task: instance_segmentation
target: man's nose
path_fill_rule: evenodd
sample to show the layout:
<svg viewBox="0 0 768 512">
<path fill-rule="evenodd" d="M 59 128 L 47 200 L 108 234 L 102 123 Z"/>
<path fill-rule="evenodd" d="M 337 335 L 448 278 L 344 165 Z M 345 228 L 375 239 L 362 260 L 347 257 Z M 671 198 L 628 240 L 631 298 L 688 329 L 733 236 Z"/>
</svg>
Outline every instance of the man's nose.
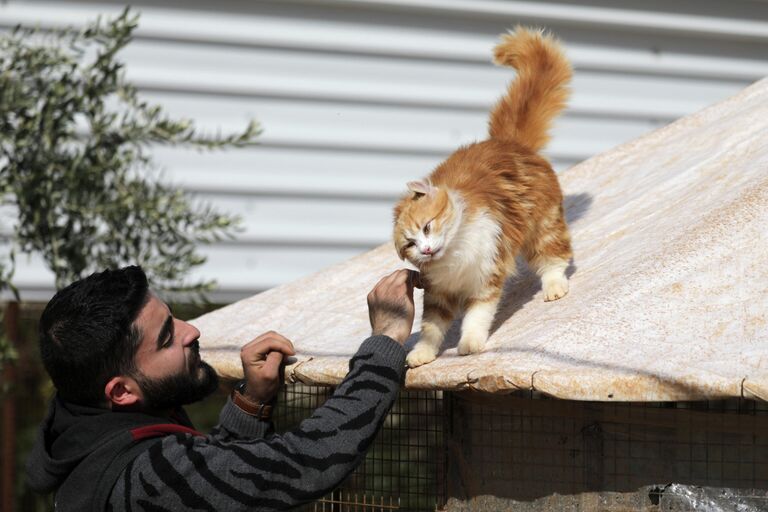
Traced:
<svg viewBox="0 0 768 512">
<path fill-rule="evenodd" d="M 177 332 L 182 331 L 182 342 L 185 347 L 191 344 L 200 337 L 200 331 L 194 326 L 188 323 L 183 321 L 179 321 L 181 325 L 177 326 Z"/>
</svg>

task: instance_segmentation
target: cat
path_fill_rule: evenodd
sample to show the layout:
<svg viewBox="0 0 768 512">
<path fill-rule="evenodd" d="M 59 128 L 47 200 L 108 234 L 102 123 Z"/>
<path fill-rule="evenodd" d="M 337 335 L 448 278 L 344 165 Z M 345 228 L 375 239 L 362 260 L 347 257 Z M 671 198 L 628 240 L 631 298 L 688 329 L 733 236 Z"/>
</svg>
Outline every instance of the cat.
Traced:
<svg viewBox="0 0 768 512">
<path fill-rule="evenodd" d="M 530 266 L 541 278 L 545 302 L 561 298 L 568 292 L 569 284 L 565 273 L 572 256 L 571 243 L 562 205 L 562 194 L 557 178 L 548 161 L 536 153 L 549 141 L 548 132 L 553 118 L 565 108 L 572 69 L 557 40 L 541 31 L 519 27 L 504 36 L 494 50 L 494 63 L 517 69 L 517 75 L 491 112 L 488 139 L 459 148 L 434 170 L 427 179 L 407 183 L 408 192 L 395 207 L 394 243 L 400 258 L 408 260 L 418 268 L 426 285 L 420 338 L 407 357 L 407 365 L 415 367 L 434 361 L 453 318 L 463 310 L 464 314 L 458 352 L 463 355 L 482 351 L 489 335 L 506 279 L 516 272 L 516 256 L 522 253 Z"/>
</svg>

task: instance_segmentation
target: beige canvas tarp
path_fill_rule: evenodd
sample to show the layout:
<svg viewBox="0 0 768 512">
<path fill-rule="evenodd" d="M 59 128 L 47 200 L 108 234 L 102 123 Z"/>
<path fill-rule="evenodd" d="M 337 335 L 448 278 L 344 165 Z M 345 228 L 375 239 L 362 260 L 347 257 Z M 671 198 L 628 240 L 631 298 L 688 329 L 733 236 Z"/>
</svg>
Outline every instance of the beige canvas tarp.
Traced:
<svg viewBox="0 0 768 512">
<path fill-rule="evenodd" d="M 532 389 L 560 398 L 580 400 L 651 401 L 706 399 L 743 396 L 768 400 L 768 80 L 761 81 L 732 98 L 580 164 L 560 175 L 575 252 L 570 278 L 571 292 L 559 301 L 544 303 L 538 279 L 526 272 L 508 283 L 506 296 L 485 353 L 459 357 L 455 349 L 459 325 L 454 325 L 446 349 L 435 362 L 407 372 L 406 387 L 422 389 L 475 389 L 494 393 Z M 337 385 L 348 370 L 347 362 L 370 331 L 365 296 L 382 275 L 402 266 L 390 243 L 311 276 L 227 306 L 193 321 L 201 330 L 204 355 L 224 376 L 240 377 L 239 347 L 264 330 L 277 330 L 292 339 L 298 351 L 296 361 L 285 370 L 288 381 Z M 417 293 L 417 332 L 422 297 Z"/>
</svg>

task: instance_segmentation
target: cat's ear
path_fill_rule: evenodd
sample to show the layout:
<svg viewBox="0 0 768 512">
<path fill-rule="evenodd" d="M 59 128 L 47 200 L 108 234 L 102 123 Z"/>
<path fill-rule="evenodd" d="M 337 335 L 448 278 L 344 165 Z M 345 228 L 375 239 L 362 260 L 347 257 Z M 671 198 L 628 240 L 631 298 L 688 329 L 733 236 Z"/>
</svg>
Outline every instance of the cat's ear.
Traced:
<svg viewBox="0 0 768 512">
<path fill-rule="evenodd" d="M 424 180 L 417 181 L 412 181 L 407 183 L 407 188 L 411 191 L 418 195 L 417 196 L 421 195 L 434 196 L 437 189 L 428 182 Z"/>
</svg>

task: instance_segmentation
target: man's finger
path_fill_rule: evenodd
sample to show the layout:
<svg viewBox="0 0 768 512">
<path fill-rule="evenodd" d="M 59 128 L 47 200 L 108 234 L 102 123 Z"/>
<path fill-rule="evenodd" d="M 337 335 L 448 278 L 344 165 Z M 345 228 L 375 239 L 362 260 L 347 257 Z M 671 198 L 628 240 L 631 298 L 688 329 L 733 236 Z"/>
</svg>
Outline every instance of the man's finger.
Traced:
<svg viewBox="0 0 768 512">
<path fill-rule="evenodd" d="M 283 354 L 279 352 L 271 352 L 267 354 L 266 361 L 263 366 L 262 370 L 266 375 L 271 376 L 279 376 L 280 367 L 283 360 Z"/>
<path fill-rule="evenodd" d="M 392 272 L 384 277 L 379 283 L 379 285 L 377 286 L 380 290 L 387 289 L 395 282 L 396 278 L 396 272 Z"/>
<path fill-rule="evenodd" d="M 258 335 L 257 337 L 253 339 L 250 343 L 257 343 L 260 341 L 269 337 L 281 337 L 283 336 L 274 331 L 268 331 Z"/>
<path fill-rule="evenodd" d="M 266 354 L 270 352 L 277 351 L 286 355 L 295 355 L 295 350 L 291 342 L 286 339 L 281 339 L 267 338 L 254 345 L 254 350 L 262 354 Z"/>
<path fill-rule="evenodd" d="M 408 270 L 408 275 L 409 287 L 411 287 L 423 289 L 423 284 L 421 279 L 421 275 L 418 271 L 412 270 Z"/>
<path fill-rule="evenodd" d="M 395 271 L 383 278 L 379 285 L 377 287 L 380 293 L 386 293 L 394 287 L 405 284 L 407 280 L 407 275 L 404 271 L 404 268 L 399 270 Z"/>
<path fill-rule="evenodd" d="M 283 340 L 289 343 L 292 343 L 286 337 L 281 334 L 274 331 L 268 331 L 261 334 L 246 344 L 246 346 L 257 343 L 265 339 L 270 338 L 276 339 Z"/>
<path fill-rule="evenodd" d="M 241 350 L 241 354 L 247 355 L 249 359 L 255 358 L 258 360 L 264 359 L 265 355 L 271 352 L 278 352 L 287 355 L 295 355 L 295 351 L 291 342 L 286 339 L 281 339 L 269 337 L 256 342 L 252 342 L 248 344 Z"/>
<path fill-rule="evenodd" d="M 407 269 L 399 269 L 399 270 L 395 272 L 395 280 L 400 283 L 404 283 L 408 281 L 410 275 L 410 271 Z"/>
</svg>

